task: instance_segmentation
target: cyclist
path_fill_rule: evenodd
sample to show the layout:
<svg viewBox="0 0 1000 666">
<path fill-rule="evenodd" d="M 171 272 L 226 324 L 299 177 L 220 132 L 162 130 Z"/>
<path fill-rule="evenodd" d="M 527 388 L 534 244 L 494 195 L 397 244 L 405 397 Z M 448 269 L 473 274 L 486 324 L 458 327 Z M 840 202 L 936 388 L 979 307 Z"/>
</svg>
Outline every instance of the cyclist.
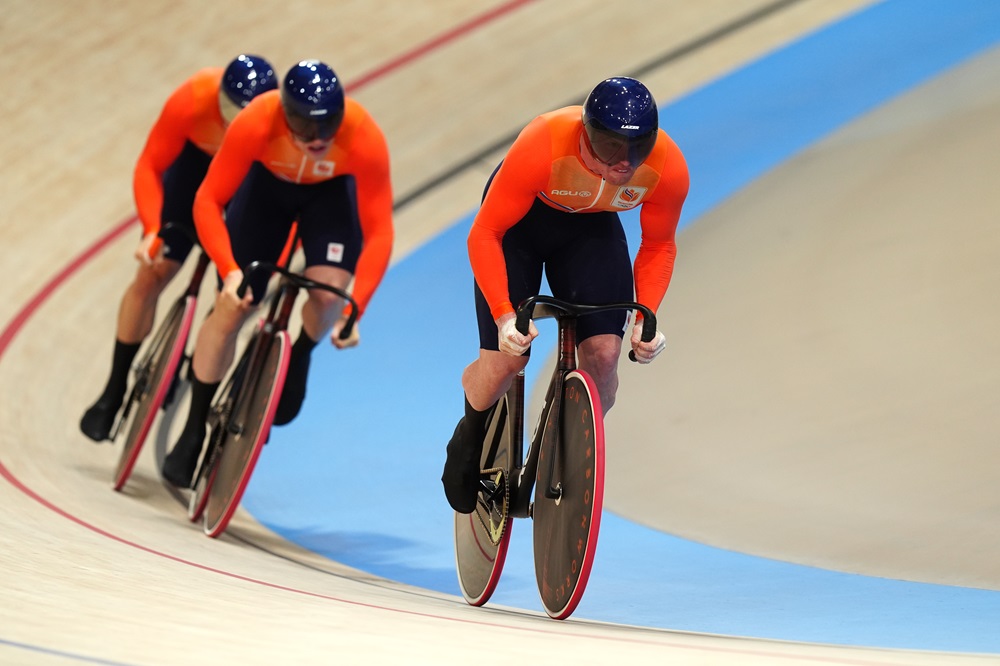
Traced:
<svg viewBox="0 0 1000 666">
<path fill-rule="evenodd" d="M 341 81 L 326 63 L 309 59 L 293 66 L 281 82 L 280 89 L 257 96 L 232 124 L 195 200 L 194 217 L 201 243 L 217 267 L 222 285 L 213 310 L 200 329 L 192 359 L 192 399 L 185 427 L 164 463 L 162 473 L 165 479 L 178 487 L 189 487 L 204 441 L 211 400 L 234 357 L 238 331 L 267 287 L 268 275 L 255 274 L 243 299 L 236 292 L 244 276 L 241 268 L 256 260 L 275 262 L 283 250 L 293 222 L 297 221 L 308 279 L 346 289 L 353 278 L 353 293 L 361 316 L 386 271 L 393 243 L 392 198 L 388 149 L 383 134 L 367 111 L 355 100 L 345 97 Z M 338 339 L 346 318 L 342 300 L 323 290 L 310 291 L 302 309 L 302 329 L 292 347 L 289 369 L 274 423 L 284 425 L 296 416 L 304 398 L 311 350 L 329 330 L 334 345 L 342 349 L 358 344 L 357 326 L 348 340 Z"/>
<path fill-rule="evenodd" d="M 490 179 L 468 237 L 469 256 L 475 279 L 475 298 L 480 336 L 480 354 L 462 373 L 466 409 L 448 445 L 442 480 L 447 500 L 456 511 L 467 514 L 475 510 L 482 441 L 490 409 L 508 389 L 514 376 L 525 367 L 531 342 L 538 332 L 532 322 L 527 336 L 515 330 L 515 303 L 539 292 L 543 268 L 554 297 L 583 304 L 636 300 L 656 311 L 670 282 L 676 251 L 674 234 L 689 185 L 688 168 L 679 147 L 658 125 L 657 106 L 647 87 L 635 79 L 617 76 L 598 83 L 581 106 L 571 106 L 540 115 L 524 128 Z M 611 312 L 585 316 L 578 321 L 578 365 L 594 377 L 605 412 L 613 406 L 618 385 L 617 365 L 629 314 Z M 642 237 L 633 268 L 618 211 L 639 208 Z M 659 331 L 651 342 L 641 342 L 641 321 L 636 321 L 629 341 L 639 363 L 649 363 L 664 349 L 664 336 Z"/>
<path fill-rule="evenodd" d="M 192 241 L 181 231 L 169 229 L 160 234 L 162 224 L 171 222 L 194 230 L 192 209 L 195 193 L 220 145 L 226 128 L 240 110 L 258 94 L 277 87 L 277 78 L 270 64 L 260 56 L 242 54 L 225 66 L 200 69 L 170 95 L 152 129 L 134 170 L 133 186 L 138 215 L 143 227 L 141 241 L 133 254 L 140 264 L 135 276 L 122 297 L 118 312 L 115 343 L 110 374 L 101 396 L 85 412 L 80 423 L 81 432 L 97 442 L 107 439 L 126 392 L 129 369 L 141 344 L 152 329 L 159 295 L 180 269 L 192 247 Z"/>
</svg>

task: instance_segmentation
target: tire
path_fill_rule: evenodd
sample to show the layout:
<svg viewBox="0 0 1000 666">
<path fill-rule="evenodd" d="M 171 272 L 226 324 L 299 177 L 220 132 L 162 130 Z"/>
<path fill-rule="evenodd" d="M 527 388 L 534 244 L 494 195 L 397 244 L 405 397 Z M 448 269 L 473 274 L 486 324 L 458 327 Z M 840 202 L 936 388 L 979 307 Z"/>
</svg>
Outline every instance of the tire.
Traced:
<svg viewBox="0 0 1000 666">
<path fill-rule="evenodd" d="M 515 430 L 511 423 L 508 396 L 504 396 L 498 403 L 488 427 L 481 462 L 481 470 L 496 470 L 490 475 L 502 496 L 502 500 L 484 503 L 482 492 L 476 510 L 469 514 L 455 513 L 454 525 L 456 566 L 460 588 L 465 599 L 472 606 L 482 606 L 487 602 L 495 589 L 503 569 L 513 521 L 507 509 L 509 502 L 508 478 L 513 464 L 511 438 Z"/>
<path fill-rule="evenodd" d="M 126 433 L 114 475 L 113 489 L 120 492 L 129 478 L 158 412 L 176 376 L 178 367 L 183 356 L 195 313 L 197 299 L 193 296 L 185 296 L 175 303 L 154 336 L 149 349 L 137 367 L 135 381 L 124 412 L 128 415 Z"/>
<path fill-rule="evenodd" d="M 204 511 L 204 532 L 211 537 L 217 537 L 226 529 L 239 504 L 270 430 L 287 374 L 291 345 L 287 331 L 279 331 L 274 337 L 258 335 L 251 344 L 251 349 L 264 344 L 262 362 L 258 364 L 251 363 L 234 403 L 232 413 L 219 425 L 222 429 L 217 444 L 217 461 L 211 474 Z"/>
<path fill-rule="evenodd" d="M 218 460 L 215 453 L 217 444 L 215 433 L 210 438 L 208 447 L 198 471 L 194 482 L 192 492 L 189 497 L 188 506 L 188 517 L 191 522 L 196 522 L 203 518 L 209 496 L 209 492 L 216 478 L 218 467 Z"/>
<path fill-rule="evenodd" d="M 552 416 L 546 426 L 537 470 L 533 511 L 533 536 L 536 579 L 543 606 L 547 614 L 554 619 L 565 619 L 575 610 L 584 593 L 596 552 L 603 502 L 604 474 L 605 464 L 603 414 L 596 386 L 588 374 L 578 370 L 567 374 L 562 388 L 561 409 L 562 442 L 557 448 Z M 562 487 L 558 499 L 545 496 L 551 482 Z"/>
<path fill-rule="evenodd" d="M 190 521 L 196 522 L 203 518 L 209 495 L 209 491 L 215 479 L 218 467 L 218 446 L 221 435 L 220 423 L 228 422 L 248 369 L 255 344 L 261 333 L 263 322 L 258 320 L 253 333 L 236 366 L 211 405 L 208 420 L 210 431 L 207 445 L 196 472 L 188 505 L 188 516 Z"/>
</svg>

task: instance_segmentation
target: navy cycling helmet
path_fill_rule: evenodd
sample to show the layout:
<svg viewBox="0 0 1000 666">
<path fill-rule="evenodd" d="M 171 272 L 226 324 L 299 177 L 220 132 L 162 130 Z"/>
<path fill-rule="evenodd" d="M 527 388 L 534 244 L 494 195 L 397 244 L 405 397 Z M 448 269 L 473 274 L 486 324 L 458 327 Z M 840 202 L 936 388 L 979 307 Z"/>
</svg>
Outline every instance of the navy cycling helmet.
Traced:
<svg viewBox="0 0 1000 666">
<path fill-rule="evenodd" d="M 343 119 L 345 106 L 345 98 L 343 88 L 333 70 L 326 64 L 316 60 L 304 60 L 293 66 L 282 81 L 281 98 L 286 120 L 291 131 L 296 137 L 307 143 L 317 139 L 328 140 L 335 135 Z"/>
<path fill-rule="evenodd" d="M 241 108 L 245 107 L 255 96 L 265 91 L 277 89 L 277 78 L 270 63 L 260 56 L 245 54 L 241 54 L 229 64 L 223 75 L 221 88 L 232 102 Z"/>
<path fill-rule="evenodd" d="M 592 155 L 603 164 L 614 165 L 626 159 L 632 166 L 637 166 L 647 159 L 655 144 L 658 131 L 658 114 L 655 101 L 647 88 L 636 79 L 625 77 L 614 77 L 601 82 L 589 94 L 583 106 L 582 118 L 587 145 Z"/>
</svg>

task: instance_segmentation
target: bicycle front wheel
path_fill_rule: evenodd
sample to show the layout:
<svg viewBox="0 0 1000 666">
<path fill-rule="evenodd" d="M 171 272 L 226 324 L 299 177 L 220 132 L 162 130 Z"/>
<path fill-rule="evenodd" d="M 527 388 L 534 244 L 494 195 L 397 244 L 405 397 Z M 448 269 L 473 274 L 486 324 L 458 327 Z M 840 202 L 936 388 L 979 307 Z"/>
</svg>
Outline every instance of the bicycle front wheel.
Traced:
<svg viewBox="0 0 1000 666">
<path fill-rule="evenodd" d="M 544 609 L 553 619 L 565 619 L 575 610 L 583 595 L 595 557 L 603 503 L 605 456 L 603 414 L 597 389 L 591 377 L 578 369 L 566 375 L 562 391 L 559 420 L 560 438 L 553 432 L 545 433 L 538 463 L 533 510 L 533 537 L 536 578 Z M 554 420 L 545 427 L 555 427 Z"/>
<path fill-rule="evenodd" d="M 257 363 L 251 362 L 238 393 L 234 398 L 233 411 L 218 427 L 222 428 L 217 443 L 217 461 L 213 470 L 204 513 L 204 532 L 211 537 L 216 537 L 224 531 L 237 508 L 254 469 L 261 450 L 267 439 L 287 373 L 291 345 L 287 331 L 280 331 L 268 340 L 261 334 L 250 344 L 266 346 L 258 351 L 262 354 Z"/>
<path fill-rule="evenodd" d="M 114 475 L 114 490 L 121 490 L 129 478 L 157 414 L 176 376 L 178 366 L 183 355 L 195 314 L 196 297 L 186 296 L 175 302 L 167 316 L 154 335 L 149 350 L 137 367 L 135 382 L 125 409 L 128 425 Z"/>
</svg>

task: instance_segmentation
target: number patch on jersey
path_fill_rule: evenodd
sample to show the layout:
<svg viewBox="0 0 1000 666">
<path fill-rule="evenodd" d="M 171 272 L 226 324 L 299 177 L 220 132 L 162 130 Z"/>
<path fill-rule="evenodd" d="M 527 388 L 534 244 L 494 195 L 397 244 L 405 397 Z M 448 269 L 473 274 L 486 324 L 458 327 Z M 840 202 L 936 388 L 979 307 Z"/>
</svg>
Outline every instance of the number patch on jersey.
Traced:
<svg viewBox="0 0 1000 666">
<path fill-rule="evenodd" d="M 327 250 L 327 261 L 335 263 L 341 263 L 344 255 L 344 245 L 341 243 L 329 243 Z"/>
</svg>

